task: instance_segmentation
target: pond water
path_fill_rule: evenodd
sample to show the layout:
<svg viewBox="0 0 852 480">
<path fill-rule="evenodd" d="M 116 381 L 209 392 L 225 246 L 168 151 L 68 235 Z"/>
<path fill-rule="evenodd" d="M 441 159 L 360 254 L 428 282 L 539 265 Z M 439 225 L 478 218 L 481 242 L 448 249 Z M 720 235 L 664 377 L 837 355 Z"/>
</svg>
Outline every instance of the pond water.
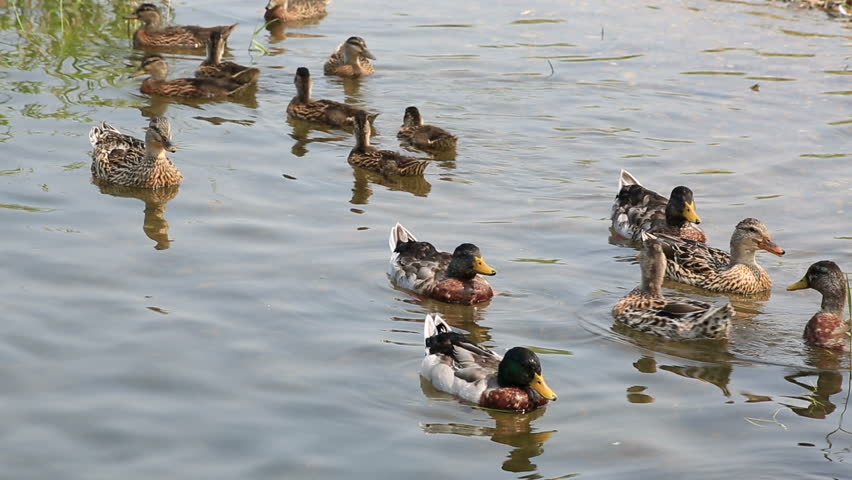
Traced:
<svg viewBox="0 0 852 480">
<path fill-rule="evenodd" d="M 129 47 L 131 2 L 0 1 L 0 205 L 4 321 L 0 325 L 0 462 L 9 478 L 461 478 L 803 478 L 852 478 L 849 359 L 804 346 L 800 331 L 820 303 L 817 291 L 785 292 L 816 260 L 831 259 L 852 270 L 852 24 L 773 1 L 667 1 L 397 2 L 335 0 L 320 22 L 256 35 L 269 54 L 248 51 L 264 2 L 171 2 L 169 15 L 177 24 L 241 24 L 229 40 L 228 58 L 263 70 L 256 93 L 237 102 L 169 102 L 140 95 L 138 79 L 129 79 L 143 53 Z M 776 283 L 768 296 L 732 299 L 738 312 L 730 342 L 666 342 L 613 327 L 610 306 L 639 282 L 634 250 L 610 239 L 608 216 L 621 167 L 664 195 L 679 183 L 691 186 L 711 244 L 726 249 L 734 224 L 750 215 L 764 221 L 787 256 L 757 255 Z M 419 379 L 423 317 L 433 311 L 497 352 L 516 345 L 536 347 L 559 401 L 529 414 L 494 413 L 468 407 Z M 345 160 L 353 141 L 349 132 L 314 128 L 287 120 L 285 110 L 299 65 L 315 73 L 314 97 L 346 101 L 379 112 L 374 143 L 393 150 L 405 106 L 417 104 L 426 119 L 459 135 L 457 156 L 433 162 L 423 179 L 398 180 L 354 171 Z M 500 295 L 476 308 L 417 300 L 391 285 L 386 275 L 388 230 L 396 221 L 443 250 L 474 241 L 498 274 L 490 281 Z M 170 155 L 186 176 L 180 188 L 147 194 L 91 184 L 88 130 L 101 120 L 140 137 L 152 112 L 168 115 L 179 151 Z M 322 62 L 337 45 L 351 35 L 363 36 L 377 60 L 375 75 L 357 82 L 321 76 Z M 191 75 L 202 57 L 187 52 L 167 55 L 174 76 Z M 718 302 L 728 299 L 667 282 L 665 292 Z"/>
</svg>

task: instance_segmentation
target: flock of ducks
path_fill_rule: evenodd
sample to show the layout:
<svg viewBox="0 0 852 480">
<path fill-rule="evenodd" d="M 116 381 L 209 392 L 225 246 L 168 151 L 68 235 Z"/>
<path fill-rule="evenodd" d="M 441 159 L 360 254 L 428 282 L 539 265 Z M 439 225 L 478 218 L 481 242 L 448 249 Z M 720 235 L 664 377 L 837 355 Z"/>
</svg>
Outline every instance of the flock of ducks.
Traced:
<svg viewBox="0 0 852 480">
<path fill-rule="evenodd" d="M 773 242 L 767 227 L 757 219 L 747 218 L 736 224 L 728 252 L 708 246 L 691 190 L 684 186 L 674 187 L 668 199 L 642 186 L 634 176 L 622 170 L 611 214 L 613 232 L 640 245 L 641 284 L 618 302 L 611 311 L 615 321 L 642 332 L 674 340 L 728 338 L 735 310 L 730 303 L 718 306 L 692 299 L 664 297 L 661 289 L 664 278 L 720 293 L 751 295 L 771 289 L 771 278 L 755 259 L 757 249 L 784 256 L 785 251 Z M 544 380 L 538 355 L 523 346 L 510 349 L 503 357 L 466 339 L 438 316 L 427 315 L 424 324 L 425 355 L 420 372 L 437 388 L 487 408 L 524 411 L 542 406 L 558 397 Z M 166 47 L 207 48 L 207 55 L 192 78 L 168 79 L 168 64 L 162 54 L 146 54 L 135 76 L 148 75 L 140 87 L 144 94 L 192 98 L 230 97 L 258 82 L 260 70 L 221 60 L 226 42 L 236 25 L 212 27 L 164 26 L 158 7 L 143 2 L 130 17 L 144 23 L 132 36 L 137 48 Z M 464 242 L 451 253 L 437 250 L 431 243 L 421 241 L 398 223 L 391 230 L 389 240 L 391 254 L 389 274 L 394 284 L 419 296 L 449 303 L 471 305 L 490 300 L 495 294 L 485 276 L 496 275 L 476 245 Z M 118 186 L 153 189 L 179 185 L 184 177 L 166 153 L 175 151 L 168 119 L 158 116 L 151 118 L 144 141 L 121 133 L 106 123 L 92 128 L 89 137 L 93 147 L 91 172 L 96 181 Z M 351 165 L 392 176 L 422 176 L 430 160 L 374 148 L 370 143 L 372 123 L 377 114 L 336 101 L 311 98 L 312 80 L 308 68 L 298 67 L 294 79 L 296 94 L 286 108 L 288 117 L 354 131 L 355 143 L 347 159 Z M 830 260 L 813 263 L 803 278 L 787 290 L 814 289 L 823 294 L 821 309 L 807 322 L 804 335 L 807 343 L 831 349 L 849 349 L 848 324 L 843 317 L 848 287 L 841 269 Z M 404 143 L 427 152 L 455 150 L 458 138 L 445 130 L 425 124 L 417 107 L 408 107 L 397 137 Z M 327 59 L 322 70 L 327 76 L 360 77 L 374 74 L 373 57 L 362 37 L 347 38 Z M 290 22 L 325 15 L 326 0 L 269 0 L 264 17 L 269 22 Z"/>
</svg>

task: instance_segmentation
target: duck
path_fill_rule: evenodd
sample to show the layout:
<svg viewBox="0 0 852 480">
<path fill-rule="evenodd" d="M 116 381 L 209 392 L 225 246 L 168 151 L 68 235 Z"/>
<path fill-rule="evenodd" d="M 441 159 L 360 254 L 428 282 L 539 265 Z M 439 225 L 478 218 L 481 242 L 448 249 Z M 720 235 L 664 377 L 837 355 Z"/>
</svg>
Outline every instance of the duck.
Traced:
<svg viewBox="0 0 852 480">
<path fill-rule="evenodd" d="M 786 251 L 773 242 L 767 228 L 760 220 L 753 218 L 746 218 L 736 225 L 730 241 L 730 253 L 706 245 L 699 242 L 667 234 L 645 234 L 649 237 L 661 240 L 668 261 L 666 265 L 666 276 L 673 280 L 715 292 L 741 294 L 756 294 L 770 289 L 772 284 L 771 279 L 765 269 L 754 261 L 756 250 L 761 249 L 782 257 Z"/>
<path fill-rule="evenodd" d="M 818 312 L 813 315 L 807 323 L 803 335 L 806 342 L 812 345 L 833 350 L 850 351 L 850 323 L 843 315 L 849 290 L 845 276 L 838 265 L 834 261 L 822 260 L 811 265 L 801 280 L 787 287 L 788 291 L 807 289 L 814 289 L 822 294 L 821 306 Z"/>
<path fill-rule="evenodd" d="M 484 261 L 479 247 L 471 243 L 464 243 L 456 247 L 453 253 L 438 251 L 431 243 L 418 241 L 413 234 L 397 222 L 390 232 L 389 243 L 391 253 L 389 274 L 393 282 L 400 287 L 414 292 L 419 295 L 448 303 L 470 305 L 490 300 L 495 293 L 488 282 L 483 276 L 494 276 L 497 272 Z"/>
<path fill-rule="evenodd" d="M 676 186 L 668 199 L 645 187 L 631 174 L 622 168 L 619 178 L 618 191 L 613 204 L 611 214 L 612 228 L 618 235 L 633 241 L 639 241 L 642 232 L 655 233 L 664 233 L 704 243 L 708 242 L 706 235 L 697 225 L 702 222 L 697 213 L 692 190 L 685 186 Z"/>
<path fill-rule="evenodd" d="M 423 150 L 452 150 L 456 148 L 458 138 L 444 129 L 430 125 L 425 125 L 422 117 L 417 107 L 410 106 L 405 109 L 403 123 L 398 132 L 397 137 L 404 142 L 417 148 Z"/>
<path fill-rule="evenodd" d="M 294 79 L 297 94 L 292 99 L 288 105 L 287 112 L 290 118 L 329 125 L 335 127 L 352 127 L 354 123 L 354 118 L 357 113 L 362 112 L 366 115 L 371 124 L 379 114 L 370 113 L 365 110 L 343 103 L 324 99 L 314 100 L 310 97 L 313 83 L 309 70 L 305 67 L 298 67 Z"/>
<path fill-rule="evenodd" d="M 267 23 L 278 22 L 284 23 L 295 22 L 325 16 L 328 0 L 303 0 L 299 1 L 279 0 L 269 0 L 265 8 L 264 19 Z"/>
<path fill-rule="evenodd" d="M 325 75 L 333 75 L 350 78 L 372 75 L 374 72 L 374 68 L 372 64 L 368 59 L 376 60 L 368 49 L 366 43 L 363 38 L 357 36 L 353 36 L 337 47 L 337 48 L 326 61 L 324 65 L 324 71 Z"/>
<path fill-rule="evenodd" d="M 413 176 L 422 175 L 429 163 L 430 160 L 406 156 L 394 151 L 377 149 L 370 144 L 371 127 L 366 112 L 356 112 L 354 119 L 354 135 L 357 142 L 348 155 L 348 161 L 350 165 L 386 175 L 397 176 Z"/>
<path fill-rule="evenodd" d="M 183 180 L 182 173 L 167 156 L 165 152 L 175 152 L 176 148 L 172 143 L 170 122 L 164 117 L 151 117 L 144 141 L 122 133 L 105 122 L 92 128 L 89 134 L 90 143 L 93 146 L 91 172 L 94 178 L 117 185 L 140 188 L 157 189 L 181 184 Z"/>
<path fill-rule="evenodd" d="M 227 39 L 237 25 L 207 27 L 193 26 L 174 26 L 166 27 L 162 26 L 162 16 L 157 6 L 151 3 L 142 3 L 136 9 L 133 15 L 124 18 L 140 20 L 145 24 L 134 33 L 133 41 L 136 48 L 151 47 L 196 48 L 204 47 L 212 31 L 217 31 L 221 33 L 223 41 Z"/>
<path fill-rule="evenodd" d="M 149 54 L 143 58 L 140 69 L 130 76 L 134 77 L 145 75 L 151 76 L 144 80 L 140 89 L 144 94 L 189 98 L 220 98 L 233 95 L 249 85 L 242 84 L 233 79 L 227 78 L 182 78 L 167 80 L 168 65 L 163 56 L 158 54 Z"/>
<path fill-rule="evenodd" d="M 846 9 L 845 1 L 825 1 L 823 8 L 829 17 L 847 19 L 852 17 L 852 12 Z"/>
<path fill-rule="evenodd" d="M 640 256 L 641 284 L 616 303 L 612 310 L 612 314 L 616 321 L 638 331 L 673 340 L 708 339 L 723 339 L 729 336 L 731 328 L 731 320 L 736 313 L 730 303 L 720 306 L 715 306 L 698 300 L 666 298 L 662 293 L 662 285 L 666 271 L 667 260 L 661 242 L 657 239 L 644 239 Z"/>
<path fill-rule="evenodd" d="M 453 330 L 438 314 L 426 316 L 424 324 L 425 355 L 422 361 L 420 375 L 431 382 L 434 387 L 475 405 L 492 409 L 524 412 L 544 406 L 550 401 L 557 401 L 557 395 L 548 385 L 542 373 L 540 360 L 534 352 L 524 347 L 510 348 L 503 357 L 469 340 L 463 335 Z"/>
<path fill-rule="evenodd" d="M 207 57 L 195 72 L 195 78 L 214 78 L 229 79 L 241 84 L 247 85 L 252 85 L 257 83 L 260 73 L 258 68 L 242 66 L 234 62 L 227 61 L 223 62 L 222 59 L 224 53 L 225 43 L 222 39 L 221 32 L 212 31 L 207 43 Z"/>
</svg>

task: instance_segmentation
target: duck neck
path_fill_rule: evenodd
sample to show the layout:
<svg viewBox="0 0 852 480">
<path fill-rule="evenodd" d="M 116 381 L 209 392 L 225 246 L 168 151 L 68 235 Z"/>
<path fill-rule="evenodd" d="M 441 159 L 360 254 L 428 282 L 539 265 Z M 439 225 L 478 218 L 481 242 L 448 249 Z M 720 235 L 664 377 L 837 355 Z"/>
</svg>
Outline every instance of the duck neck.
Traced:
<svg viewBox="0 0 852 480">
<path fill-rule="evenodd" d="M 841 318 L 843 317 L 843 313 L 846 305 L 846 284 L 844 282 L 836 288 L 822 293 L 822 299 L 820 312 L 833 314 Z"/>
<path fill-rule="evenodd" d="M 343 59 L 343 63 L 355 67 L 359 67 L 359 54 L 352 55 L 349 50 L 348 47 L 344 47 L 342 53 Z"/>
<path fill-rule="evenodd" d="M 355 148 L 359 150 L 366 150 L 371 146 L 369 136 L 370 136 L 369 123 L 368 119 L 367 122 L 362 128 L 357 129 L 356 134 L 356 143 Z"/>
<path fill-rule="evenodd" d="M 661 265 L 655 263 L 648 268 L 643 270 L 640 286 L 639 288 L 643 295 L 653 297 L 662 297 L 662 285 L 665 273 L 665 262 Z"/>
<path fill-rule="evenodd" d="M 447 277 L 465 281 L 471 280 L 476 277 L 476 272 L 467 264 L 462 260 L 458 258 L 453 258 L 448 267 L 446 273 Z"/>
<path fill-rule="evenodd" d="M 754 247 L 750 247 L 737 243 L 732 240 L 730 247 L 730 266 L 741 264 L 752 266 L 756 266 L 755 257 L 756 250 Z"/>
<path fill-rule="evenodd" d="M 296 98 L 299 103 L 309 103 L 311 100 L 311 94 L 312 86 L 310 79 L 297 85 L 297 94 Z"/>
<path fill-rule="evenodd" d="M 163 148 L 149 144 L 147 144 L 145 152 L 145 161 L 151 165 L 155 166 L 168 160 L 165 150 Z"/>
</svg>

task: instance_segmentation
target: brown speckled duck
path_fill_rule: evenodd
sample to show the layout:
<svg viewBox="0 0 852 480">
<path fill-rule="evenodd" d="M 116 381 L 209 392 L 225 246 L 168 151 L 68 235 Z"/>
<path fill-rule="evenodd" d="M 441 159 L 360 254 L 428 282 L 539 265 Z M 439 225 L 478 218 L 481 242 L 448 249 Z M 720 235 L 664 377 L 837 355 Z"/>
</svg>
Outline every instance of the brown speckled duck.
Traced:
<svg viewBox="0 0 852 480">
<path fill-rule="evenodd" d="M 357 142 L 348 157 L 348 163 L 353 166 L 387 175 L 400 176 L 409 176 L 422 175 L 429 163 L 430 160 L 405 156 L 397 152 L 388 150 L 380 150 L 370 145 L 370 139 L 371 130 L 366 112 L 357 112 L 354 118 L 354 135 Z"/>
<path fill-rule="evenodd" d="M 549 401 L 557 401 L 557 394 L 546 384 L 538 356 L 529 349 L 522 347 L 513 347 L 502 357 L 487 349 L 470 341 L 452 329 L 438 314 L 427 315 L 424 324 L 425 356 L 421 363 L 421 376 L 429 380 L 436 389 L 452 394 L 472 404 L 494 409 L 514 411 L 528 411 L 545 405 Z"/>
<path fill-rule="evenodd" d="M 312 80 L 309 70 L 304 67 L 298 67 L 294 79 L 297 94 L 289 103 L 287 109 L 288 116 L 295 119 L 330 125 L 336 127 L 353 126 L 356 113 L 363 112 L 371 124 L 378 114 L 369 113 L 362 109 L 339 102 L 321 99 L 316 101 L 311 98 Z"/>
<path fill-rule="evenodd" d="M 118 130 L 104 122 L 102 125 L 93 127 L 88 136 L 93 147 L 91 173 L 97 179 L 124 186 L 153 189 L 181 184 L 183 176 L 165 153 L 177 151 L 171 142 L 171 125 L 165 117 L 153 117 L 150 121 L 144 142 L 129 135 L 121 134 Z"/>
<path fill-rule="evenodd" d="M 447 131 L 447 130 L 430 125 L 425 125 L 423 120 L 417 107 L 411 106 L 405 110 L 403 123 L 397 135 L 398 138 L 405 143 L 419 149 L 428 151 L 435 150 L 452 150 L 456 148 L 458 138 Z"/>
<path fill-rule="evenodd" d="M 167 27 L 162 25 L 162 16 L 157 6 L 151 3 L 142 3 L 136 9 L 133 15 L 125 17 L 129 19 L 136 19 L 141 21 L 145 24 L 134 33 L 134 47 L 139 48 L 147 47 L 198 48 L 204 47 L 211 32 L 216 31 L 221 33 L 224 42 L 237 25 L 208 27 L 192 26 L 171 26 Z"/>
<path fill-rule="evenodd" d="M 612 313 L 616 321 L 639 331 L 674 340 L 699 339 L 717 339 L 726 338 L 730 335 L 731 319 L 736 314 L 730 303 L 721 306 L 714 306 L 708 303 L 695 300 L 666 298 L 662 293 L 662 285 L 666 270 L 666 258 L 660 240 L 648 238 L 643 241 L 643 248 L 640 255 L 641 277 L 641 284 L 613 306 Z"/>
<path fill-rule="evenodd" d="M 249 84 L 241 84 L 232 79 L 224 78 L 183 78 L 168 80 L 168 65 L 163 57 L 158 54 L 152 54 L 144 57 L 139 71 L 135 72 L 132 76 L 151 75 L 142 82 L 140 90 L 144 94 L 189 98 L 204 98 L 209 99 L 226 97 L 234 94 L 245 88 Z"/>
<path fill-rule="evenodd" d="M 325 75 L 333 75 L 350 78 L 371 75 L 375 72 L 372 64 L 368 59 L 375 59 L 368 49 L 365 41 L 362 37 L 353 36 L 348 39 L 338 47 L 327 60 L 324 65 L 324 71 Z"/>
<path fill-rule="evenodd" d="M 466 243 L 459 245 L 452 254 L 439 251 L 430 243 L 418 241 L 405 227 L 398 223 L 391 229 L 389 240 L 391 254 L 389 274 L 395 284 L 423 296 L 450 303 L 470 305 L 490 300 L 494 293 L 489 283 L 482 275 L 493 276 L 497 272 L 485 262 L 478 247 L 474 244 Z"/>
<path fill-rule="evenodd" d="M 755 218 L 746 218 L 737 224 L 730 240 L 730 253 L 706 245 L 696 241 L 665 234 L 649 235 L 660 239 L 668 260 L 666 270 L 668 278 L 683 283 L 722 293 L 753 294 L 769 290 L 772 283 L 767 271 L 755 262 L 755 250 L 762 249 L 779 256 L 786 254 L 784 250 L 773 242 L 766 226 Z"/>
<path fill-rule="evenodd" d="M 611 217 L 613 230 L 622 237 L 635 241 L 640 240 L 641 233 L 664 233 L 704 243 L 707 241 L 705 233 L 696 225 L 702 222 L 697 213 L 692 191 L 684 186 L 675 187 L 668 199 L 642 186 L 634 176 L 622 169 L 619 179 L 618 192 L 612 207 Z"/>
<path fill-rule="evenodd" d="M 326 8 L 329 0 L 269 0 L 265 8 L 264 18 L 266 22 L 273 22 L 278 21 L 283 23 L 292 22 L 298 22 L 321 17 L 326 15 Z"/>
<path fill-rule="evenodd" d="M 241 84 L 256 84 L 260 75 L 260 71 L 258 68 L 242 66 L 234 62 L 227 61 L 223 62 L 222 59 L 224 53 L 225 43 L 222 39 L 221 32 L 217 31 L 212 31 L 207 44 L 207 57 L 201 64 L 195 73 L 195 77 L 200 78 L 214 78 L 229 79 Z"/>
<path fill-rule="evenodd" d="M 803 278 L 799 281 L 789 286 L 787 290 L 815 289 L 823 295 L 820 310 L 811 317 L 804 330 L 804 337 L 807 343 L 820 347 L 835 350 L 850 351 L 850 324 L 844 313 L 848 291 L 847 283 L 843 273 L 837 264 L 831 261 L 823 260 L 811 265 Z"/>
</svg>

